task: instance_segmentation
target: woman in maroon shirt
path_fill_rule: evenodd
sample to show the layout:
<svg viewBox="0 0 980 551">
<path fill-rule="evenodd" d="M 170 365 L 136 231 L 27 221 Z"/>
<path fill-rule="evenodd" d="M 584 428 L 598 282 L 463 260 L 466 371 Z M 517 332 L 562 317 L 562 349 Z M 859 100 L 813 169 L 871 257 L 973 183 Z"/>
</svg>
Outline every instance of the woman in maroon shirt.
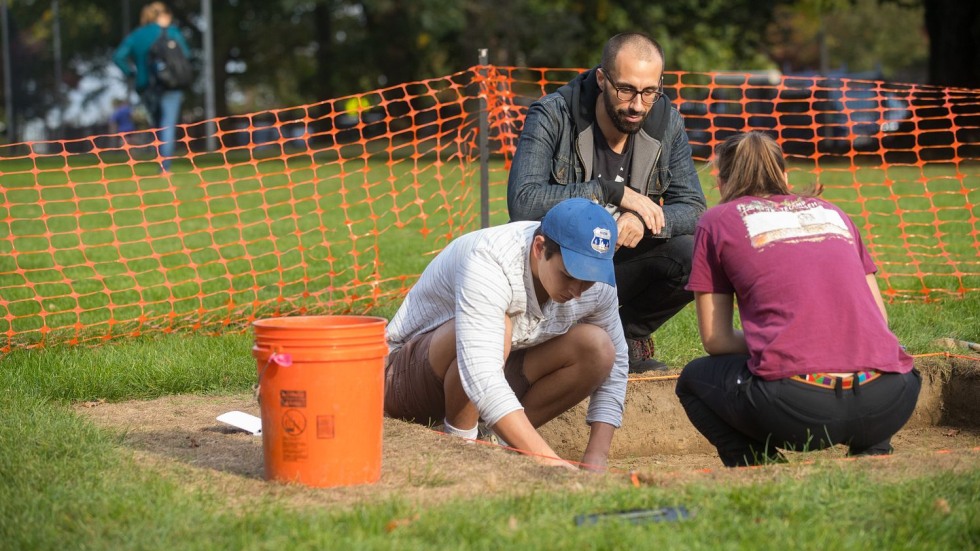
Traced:
<svg viewBox="0 0 980 551">
<path fill-rule="evenodd" d="M 751 465 L 780 458 L 777 449 L 812 450 L 839 444 L 848 445 L 851 456 L 891 453 L 890 437 L 905 424 L 914 409 L 921 383 L 912 361 L 888 327 L 886 312 L 875 278 L 876 269 L 855 226 L 843 211 L 812 193 L 793 194 L 788 187 L 784 159 L 777 142 L 761 131 L 732 136 L 715 149 L 721 202 L 703 215 L 696 230 L 693 266 L 687 289 L 694 292 L 702 343 L 709 356 L 691 361 L 678 380 L 677 393 L 692 423 L 716 447 L 725 466 Z M 733 319 L 736 300 L 742 329 L 736 329 Z"/>
</svg>

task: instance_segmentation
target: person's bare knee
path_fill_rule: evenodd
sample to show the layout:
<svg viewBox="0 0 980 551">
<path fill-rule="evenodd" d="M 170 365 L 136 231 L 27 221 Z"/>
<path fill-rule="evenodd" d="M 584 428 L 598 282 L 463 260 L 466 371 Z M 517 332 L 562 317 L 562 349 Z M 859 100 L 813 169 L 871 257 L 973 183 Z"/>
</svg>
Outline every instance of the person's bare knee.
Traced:
<svg viewBox="0 0 980 551">
<path fill-rule="evenodd" d="M 615 348 L 608 334 L 602 329 L 596 326 L 588 324 L 580 324 L 575 327 L 574 341 L 578 349 L 576 356 L 579 360 L 578 367 L 582 374 L 594 382 L 593 388 L 597 387 L 609 376 L 615 361 Z"/>
<path fill-rule="evenodd" d="M 524 362 L 524 373 L 531 384 L 560 370 L 569 369 L 590 380 L 597 380 L 601 383 L 610 373 L 615 360 L 615 349 L 609 336 L 599 327 L 589 324 L 579 324 L 574 326 L 566 333 L 527 350 Z"/>
<path fill-rule="evenodd" d="M 615 349 L 609 336 L 600 328 L 587 324 L 580 324 L 572 327 L 567 333 L 528 350 L 525 356 L 524 373 L 531 386 L 522 400 L 527 415 L 536 428 L 559 415 L 590 395 L 608 378 L 615 360 Z"/>
<path fill-rule="evenodd" d="M 554 339 L 554 344 L 560 347 L 563 353 L 564 359 L 563 365 L 554 368 L 572 368 L 582 376 L 597 380 L 597 384 L 604 380 L 610 373 L 615 360 L 615 349 L 609 336 L 603 329 L 591 324 L 579 324 L 572 327 L 566 334 Z M 557 359 L 549 350 L 547 355 Z"/>
</svg>

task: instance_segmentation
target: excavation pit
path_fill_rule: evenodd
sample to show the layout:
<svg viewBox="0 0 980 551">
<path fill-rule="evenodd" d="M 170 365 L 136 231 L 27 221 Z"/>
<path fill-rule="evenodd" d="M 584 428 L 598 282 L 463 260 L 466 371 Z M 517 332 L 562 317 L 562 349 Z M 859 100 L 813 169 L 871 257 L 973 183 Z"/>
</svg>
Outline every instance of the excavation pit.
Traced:
<svg viewBox="0 0 980 551">
<path fill-rule="evenodd" d="M 393 499 L 432 505 L 482 495 L 517 495 L 543 491 L 578 491 L 648 484 L 743 483 L 747 480 L 806 475 L 791 469 L 806 469 L 810 462 L 843 459 L 846 450 L 841 446 L 809 454 L 789 454 L 790 464 L 753 470 L 724 469 L 710 446 L 688 421 L 674 393 L 674 379 L 630 381 L 624 423 L 614 438 L 607 476 L 538 466 L 527 458 L 484 442 L 466 442 L 417 425 L 385 418 L 381 480 L 375 484 L 323 489 L 267 482 L 263 476 L 262 439 L 216 421 L 217 415 L 235 410 L 259 415 L 259 407 L 251 393 L 227 396 L 184 395 L 117 403 L 93 402 L 74 405 L 74 411 L 101 427 L 117 433 L 121 453 L 131 453 L 137 463 L 192 489 L 211 489 L 236 504 L 267 498 L 292 500 L 303 506 L 341 507 Z M 892 441 L 897 453 L 884 459 L 870 458 L 841 463 L 842 468 L 871 468 L 876 472 L 889 469 L 897 476 L 917 476 L 940 469 L 974 469 L 980 464 L 980 357 L 936 356 L 916 359 L 924 384 L 913 417 Z M 580 460 L 589 434 L 583 421 L 586 407 L 583 403 L 540 429 L 544 436 L 564 459 Z"/>
</svg>

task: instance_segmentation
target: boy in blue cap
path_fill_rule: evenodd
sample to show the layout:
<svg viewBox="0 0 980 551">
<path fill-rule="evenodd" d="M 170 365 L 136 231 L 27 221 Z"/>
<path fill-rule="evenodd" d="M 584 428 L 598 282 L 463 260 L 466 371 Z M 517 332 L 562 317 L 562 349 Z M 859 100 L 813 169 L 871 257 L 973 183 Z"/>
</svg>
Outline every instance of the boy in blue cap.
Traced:
<svg viewBox="0 0 980 551">
<path fill-rule="evenodd" d="M 446 433 L 476 439 L 480 418 L 507 444 L 530 455 L 541 464 L 574 468 L 557 455 L 536 429 L 591 395 L 586 421 L 590 426 L 590 438 L 581 462 L 588 468 L 604 469 L 614 430 L 622 423 L 628 368 L 627 349 L 618 312 L 613 259 L 617 237 L 616 222 L 604 208 L 583 198 L 573 198 L 555 205 L 541 221 L 516 222 L 472 232 L 452 241 L 425 269 L 386 329 L 390 352 L 385 374 L 385 411 L 389 416 L 426 424 L 443 423 Z"/>
</svg>

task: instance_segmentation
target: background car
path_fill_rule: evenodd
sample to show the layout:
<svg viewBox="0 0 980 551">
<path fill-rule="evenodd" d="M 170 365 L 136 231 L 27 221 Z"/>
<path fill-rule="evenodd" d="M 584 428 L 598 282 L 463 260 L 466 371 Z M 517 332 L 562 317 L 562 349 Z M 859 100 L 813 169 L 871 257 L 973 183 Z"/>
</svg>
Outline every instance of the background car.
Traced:
<svg viewBox="0 0 980 551">
<path fill-rule="evenodd" d="M 912 147 L 915 143 L 913 116 L 910 101 L 895 90 L 883 89 L 879 82 L 831 78 L 807 78 L 785 77 L 770 73 L 719 73 L 700 99 L 697 94 L 685 90 L 679 103 L 679 108 L 684 117 L 690 141 L 696 157 L 709 157 L 711 144 L 719 142 L 735 133 L 756 130 L 768 131 L 779 141 L 787 155 L 809 157 L 820 154 L 877 153 L 883 149 Z"/>
</svg>

